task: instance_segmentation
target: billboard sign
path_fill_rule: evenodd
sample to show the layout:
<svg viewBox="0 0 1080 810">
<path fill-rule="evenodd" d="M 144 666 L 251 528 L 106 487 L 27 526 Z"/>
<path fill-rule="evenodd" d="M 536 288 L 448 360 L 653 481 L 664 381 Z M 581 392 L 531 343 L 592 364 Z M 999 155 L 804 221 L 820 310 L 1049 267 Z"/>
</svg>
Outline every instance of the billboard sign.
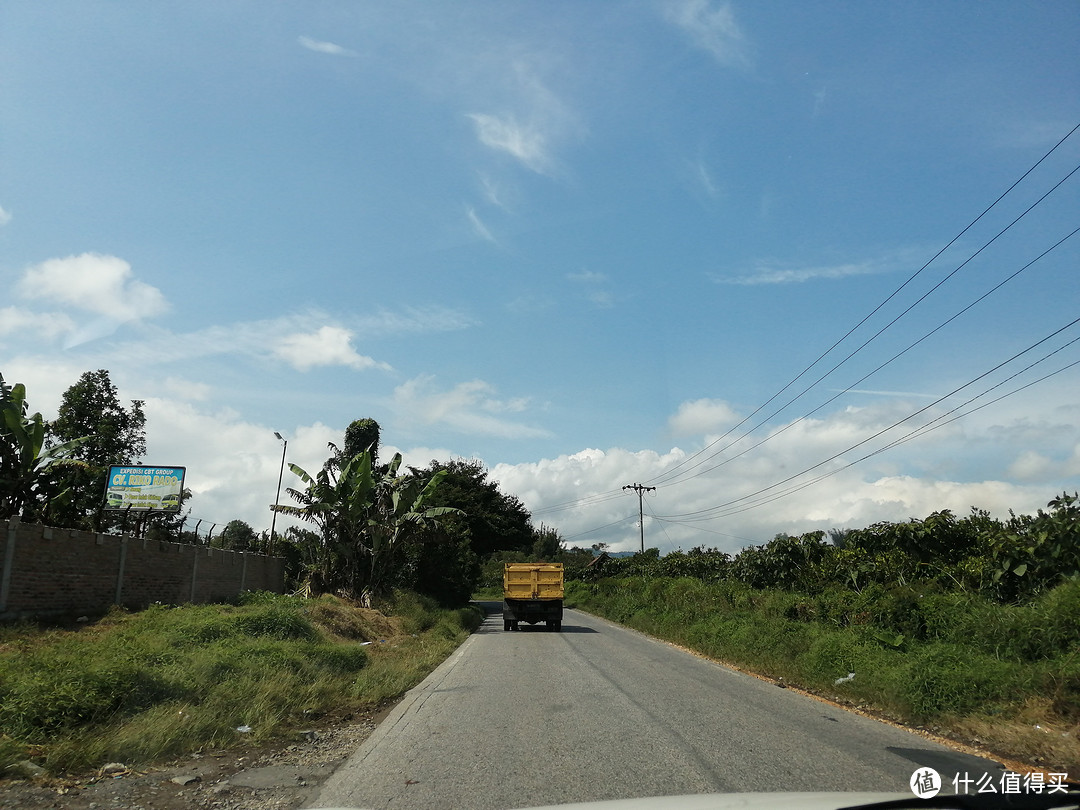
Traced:
<svg viewBox="0 0 1080 810">
<path fill-rule="evenodd" d="M 109 469 L 105 495 L 105 508 L 109 510 L 167 512 L 176 513 L 180 511 L 184 477 L 186 467 L 136 467 L 114 466 Z"/>
</svg>

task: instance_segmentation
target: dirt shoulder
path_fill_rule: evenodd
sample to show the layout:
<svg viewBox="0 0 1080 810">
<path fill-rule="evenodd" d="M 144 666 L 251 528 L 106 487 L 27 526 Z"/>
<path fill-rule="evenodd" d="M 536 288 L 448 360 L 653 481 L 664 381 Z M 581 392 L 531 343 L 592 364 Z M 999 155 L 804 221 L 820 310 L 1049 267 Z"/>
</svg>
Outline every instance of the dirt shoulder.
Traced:
<svg viewBox="0 0 1080 810">
<path fill-rule="evenodd" d="M 367 738 L 398 701 L 392 701 L 370 711 L 324 719 L 276 744 L 225 751 L 210 751 L 151 768 L 127 768 L 121 763 L 110 764 L 95 774 L 68 778 L 39 777 L 35 779 L 0 781 L 0 806 L 30 810 L 62 809 L 71 810 L 295 810 L 314 797 L 320 786 Z"/>
</svg>

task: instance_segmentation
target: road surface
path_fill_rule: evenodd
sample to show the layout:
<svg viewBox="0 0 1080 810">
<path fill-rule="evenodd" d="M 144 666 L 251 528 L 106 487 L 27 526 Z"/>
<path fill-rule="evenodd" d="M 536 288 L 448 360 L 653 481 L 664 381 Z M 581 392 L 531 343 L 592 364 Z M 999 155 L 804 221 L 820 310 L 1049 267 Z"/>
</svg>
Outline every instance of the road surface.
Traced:
<svg viewBox="0 0 1080 810">
<path fill-rule="evenodd" d="M 460 810 L 500 810 L 563 803 L 663 795 L 757 791 L 908 791 L 911 776 L 918 767 L 933 767 L 949 783 L 955 773 L 1001 773 L 997 764 L 952 751 L 918 736 L 730 670 L 663 643 L 580 612 L 566 611 L 562 633 L 548 633 L 542 626 L 504 633 L 497 605 L 482 627 L 418 687 L 411 691 L 356 753 L 325 783 L 313 807 L 410 808 Z"/>
</svg>

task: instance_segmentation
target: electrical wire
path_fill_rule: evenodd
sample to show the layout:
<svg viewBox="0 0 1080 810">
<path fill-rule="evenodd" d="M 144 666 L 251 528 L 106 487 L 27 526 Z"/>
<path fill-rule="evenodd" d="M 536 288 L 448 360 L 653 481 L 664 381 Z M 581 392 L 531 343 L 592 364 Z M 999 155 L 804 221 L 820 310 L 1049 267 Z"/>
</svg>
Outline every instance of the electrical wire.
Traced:
<svg viewBox="0 0 1080 810">
<path fill-rule="evenodd" d="M 1080 129 L 1078 123 L 966 226 L 872 310 L 803 370 L 739 423 L 715 440 L 655 478 L 649 479 L 648 483 L 668 485 L 685 481 L 711 471 L 714 467 L 692 476 L 684 477 L 686 473 L 699 467 L 751 433 L 823 380 L 942 285 L 1016 223 L 1077 171 L 1080 167 L 1074 169 L 986 244 L 872 337 L 802 392 L 738 439 L 679 474 L 678 471 L 708 451 L 743 426 L 807 374 L 915 280 L 935 261 L 978 223 Z M 602 504 L 624 495 L 618 488 L 555 504 L 535 510 L 534 515 L 551 514 L 572 509 Z M 981 301 L 1010 280 L 1059 244 L 1059 242 L 995 287 L 871 373 L 875 373 Z M 572 536 L 578 537 L 625 522 L 625 518 Z M 833 397 L 796 421 L 802 421 L 837 398 Z M 848 393 L 858 381 L 841 393 Z"/>
<path fill-rule="evenodd" d="M 607 524 L 572 535 L 562 537 L 563 542 L 574 539 L 614 526 L 624 523 L 633 519 L 633 514 Z"/>
<path fill-rule="evenodd" d="M 822 409 L 846 394 L 923 342 L 1005 285 L 1080 231 L 1078 227 L 960 310 L 878 366 L 804 415 L 778 429 L 751 446 L 694 475 L 668 482 L 667 486 L 682 483 L 715 470 L 741 457 L 763 445 L 809 418 Z M 709 458 L 713 458 L 748 436 L 748 432 Z"/>
<path fill-rule="evenodd" d="M 670 519 L 680 518 L 684 519 L 695 518 L 701 519 L 705 514 L 710 519 L 721 516 L 720 512 L 729 507 L 754 498 L 817 469 L 905 423 L 934 407 L 950 397 L 982 380 L 1080 322 L 1079 317 L 1018 353 L 931 403 L 839 452 L 803 470 L 776 483 L 730 501 L 700 510 L 663 516 Z M 1079 338 L 1070 341 L 1016 374 L 1022 373 L 1065 348 L 1077 342 Z M 973 399 L 977 399 L 1000 385 L 1000 383 L 983 392 Z M 883 452 L 886 447 L 870 455 Z M 1007 379 L 1013 379 L 1016 375 Z"/>
<path fill-rule="evenodd" d="M 920 304 L 1015 225 L 1058 188 L 1080 170 L 1079 164 L 1026 209 L 959 265 L 934 285 L 918 299 L 890 321 L 830 369 L 807 386 L 798 394 L 726 445 L 675 477 L 671 477 L 675 470 L 689 459 L 683 461 L 675 468 L 669 469 L 649 482 L 669 486 L 690 480 L 715 468 L 710 468 L 694 475 L 685 475 L 690 471 L 698 468 L 744 439 L 799 399 L 832 374 L 858 353 Z M 970 309 L 1006 283 L 1014 278 L 1063 242 L 1077 232 L 1073 231 L 996 286 L 917 341 L 878 367 L 859 382 L 863 381 L 895 360 L 959 316 Z M 763 404 L 745 419 L 691 458 L 695 457 L 714 446 L 743 425 L 763 409 Z M 849 391 L 857 382 L 808 413 L 788 425 L 790 427 L 800 422 Z M 868 316 L 799 375 L 796 380 L 812 368 L 856 329 L 868 320 Z M 792 385 L 794 380 L 764 404 L 770 403 L 781 393 Z M 776 434 L 772 434 L 754 447 L 759 446 Z M 928 263 L 915 274 L 921 273 Z M 881 305 L 873 311 L 878 312 Z M 941 254 L 944 248 L 935 257 Z"/>
<path fill-rule="evenodd" d="M 874 456 L 919 437 L 928 432 L 938 429 L 968 416 L 1074 367 L 1080 365 L 1080 359 L 1013 390 L 975 408 L 935 425 L 929 423 L 894 441 L 856 460 L 821 475 L 813 479 L 738 508 L 706 518 L 698 518 L 681 521 L 671 521 L 687 525 L 698 520 L 714 520 L 749 511 L 776 501 L 816 484 Z M 990 389 L 962 403 L 960 408 L 987 394 Z M 1047 358 L 1043 358 L 1017 373 L 1022 373 Z M 954 413 L 957 409 L 953 409 L 950 413 Z M 696 527 L 701 530 L 706 530 L 701 527 Z"/>
</svg>

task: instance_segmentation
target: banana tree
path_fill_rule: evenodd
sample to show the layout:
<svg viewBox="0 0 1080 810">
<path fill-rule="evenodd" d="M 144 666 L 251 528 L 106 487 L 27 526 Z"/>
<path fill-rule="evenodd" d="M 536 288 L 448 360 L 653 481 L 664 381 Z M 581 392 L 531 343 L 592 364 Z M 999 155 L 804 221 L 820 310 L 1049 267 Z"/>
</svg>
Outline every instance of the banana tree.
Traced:
<svg viewBox="0 0 1080 810">
<path fill-rule="evenodd" d="M 366 525 L 370 567 L 365 585 L 359 595 L 364 604 L 370 605 L 372 598 L 385 591 L 391 582 L 401 558 L 404 543 L 446 515 L 464 513 L 459 509 L 442 506 L 429 508 L 425 506 L 447 473 L 444 469 L 427 478 L 414 474 L 398 475 L 403 457 L 397 452 L 376 486 L 376 497 Z"/>
<path fill-rule="evenodd" d="M 443 515 L 461 511 L 447 507 L 424 508 L 424 504 L 434 491 L 442 477 L 439 473 L 427 480 L 414 474 L 399 475 L 402 457 L 398 453 L 386 468 L 376 469 L 370 452 L 364 451 L 344 461 L 326 465 L 315 477 L 293 463 L 289 469 L 302 480 L 304 489 L 286 489 L 299 506 L 281 505 L 274 507 L 277 512 L 306 520 L 320 528 L 322 544 L 308 577 L 312 590 L 342 592 L 370 604 L 372 599 L 391 585 L 403 542 Z"/>
<path fill-rule="evenodd" d="M 50 470 L 61 463 L 81 464 L 68 456 L 89 437 L 83 437 L 50 447 L 45 444 L 45 424 L 40 413 L 29 414 L 25 387 L 21 382 L 9 387 L 0 374 L 0 518 L 23 517 L 40 517 L 46 510 L 50 501 L 62 499 L 68 492 L 50 492 Z"/>
</svg>

